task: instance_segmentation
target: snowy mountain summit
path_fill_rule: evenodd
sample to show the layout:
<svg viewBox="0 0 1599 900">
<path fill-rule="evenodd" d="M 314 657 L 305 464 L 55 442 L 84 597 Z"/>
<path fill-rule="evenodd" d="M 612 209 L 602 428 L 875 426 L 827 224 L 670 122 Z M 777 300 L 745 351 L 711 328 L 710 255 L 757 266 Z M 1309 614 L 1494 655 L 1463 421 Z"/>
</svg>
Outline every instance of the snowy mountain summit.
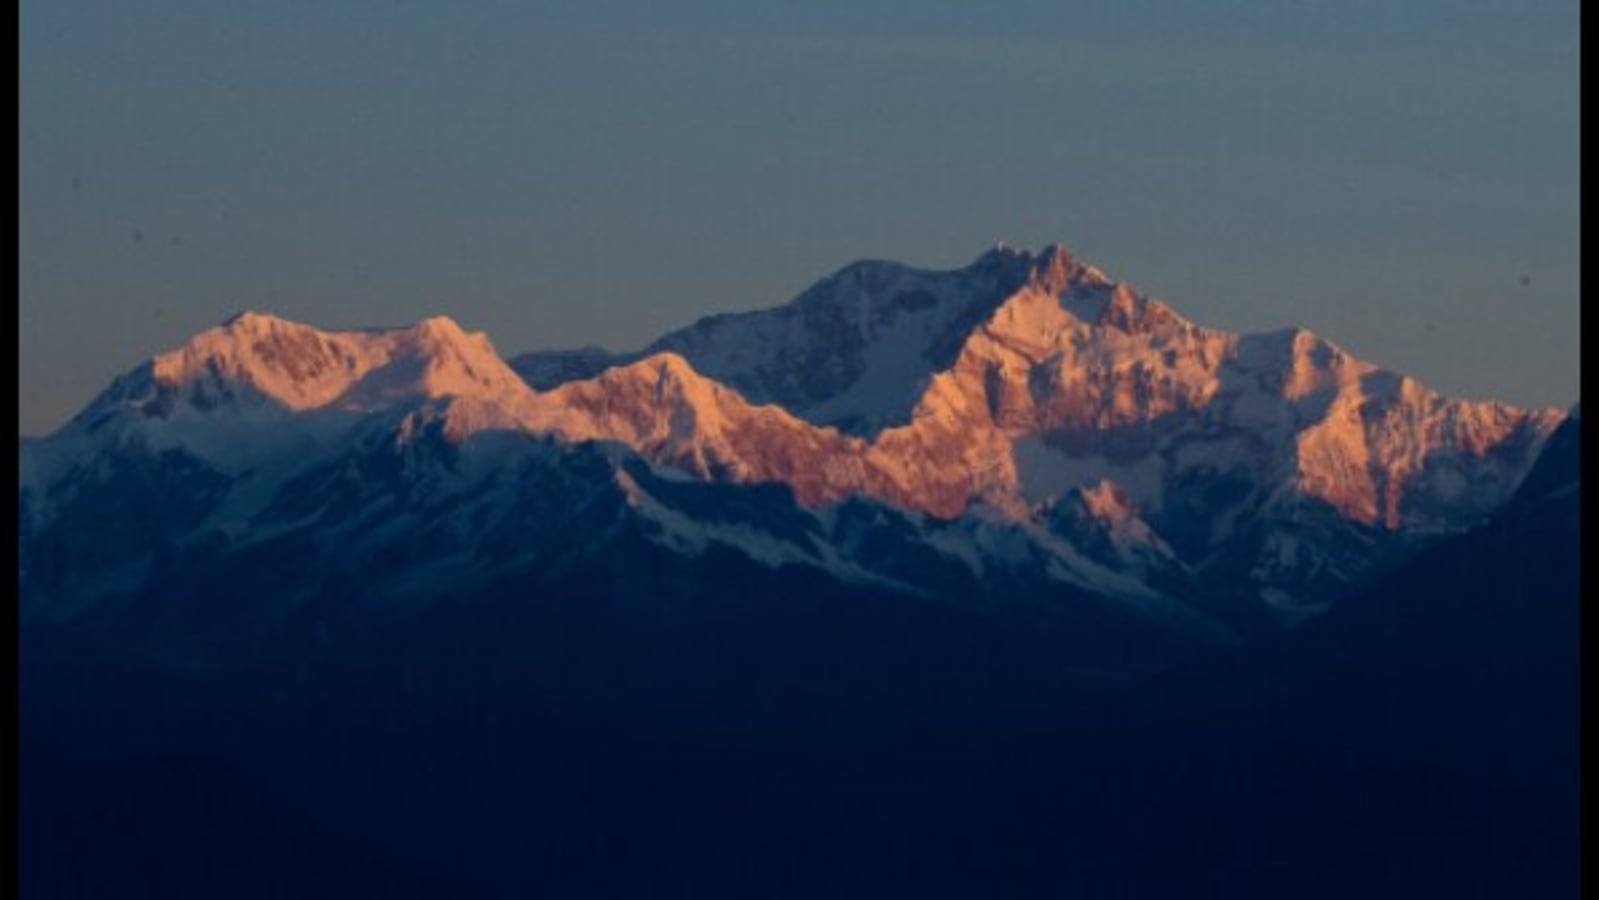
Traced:
<svg viewBox="0 0 1599 900">
<path fill-rule="evenodd" d="M 400 616 L 450 595 L 577 578 L 645 553 L 714 580 L 706 555 L 723 553 L 767 569 L 797 566 L 848 584 L 1043 617 L 1090 606 L 1186 635 L 1228 639 L 1310 616 L 1432 542 L 1482 522 L 1508 500 L 1566 414 L 1447 398 L 1300 329 L 1241 335 L 1200 326 L 1054 245 L 1037 254 L 997 247 L 960 270 L 930 271 L 888 262 L 855 262 L 777 308 L 705 318 L 626 355 L 589 348 L 502 358 L 486 338 L 439 316 L 396 330 L 327 331 L 257 313 L 243 313 L 128 372 L 54 436 L 22 443 L 20 576 L 25 614 L 64 620 L 138 615 L 191 623 L 220 584 L 292 553 L 296 572 L 272 571 L 248 619 L 283 622 L 358 579 L 376 616 Z"/>
</svg>

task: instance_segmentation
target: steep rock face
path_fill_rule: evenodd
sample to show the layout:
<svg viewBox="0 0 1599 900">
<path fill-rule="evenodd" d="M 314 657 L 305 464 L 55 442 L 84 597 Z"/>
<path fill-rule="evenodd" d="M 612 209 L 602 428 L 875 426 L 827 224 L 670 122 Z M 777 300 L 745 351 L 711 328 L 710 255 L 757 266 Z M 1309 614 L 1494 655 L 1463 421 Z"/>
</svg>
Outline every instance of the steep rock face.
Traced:
<svg viewBox="0 0 1599 900">
<path fill-rule="evenodd" d="M 1302 330 L 1243 336 L 1198 327 L 1124 285 L 1092 280 L 1068 281 L 1062 291 L 1037 278 L 972 333 L 951 368 L 934 376 L 909 425 L 883 433 L 874 446 L 901 457 L 922 454 L 960 463 L 933 468 L 924 507 L 943 514 L 957 514 L 963 491 L 938 476 L 956 472 L 967 477 L 965 493 L 1002 503 L 1106 475 L 1143 502 L 1158 506 L 1168 477 L 1192 467 L 1223 465 L 1247 469 L 1251 479 L 1272 492 L 1285 488 L 1332 505 L 1350 519 L 1397 529 L 1411 524 L 1406 511 L 1430 526 L 1441 500 L 1463 499 L 1474 517 L 1502 501 L 1561 414 L 1445 399 L 1406 378 L 1387 373 Z M 1046 454 L 1034 453 L 1039 442 L 1069 461 L 1087 459 L 1108 470 L 1159 456 L 1164 477 L 1152 479 L 1095 472 L 1073 480 Z M 1477 463 L 1470 491 L 1441 474 Z"/>
<path fill-rule="evenodd" d="M 774 309 L 709 317 L 659 339 L 644 350 L 645 354 L 667 351 L 681 355 L 699 371 L 740 391 L 753 402 L 779 404 L 803 419 L 866 437 L 908 418 L 930 373 L 948 367 L 967 333 L 1028 279 L 1033 256 L 1000 248 L 983 255 L 972 265 L 952 272 L 921 270 L 894 263 L 873 261 L 854 263 L 820 282 L 789 303 Z"/>
<path fill-rule="evenodd" d="M 829 428 L 816 428 L 774 405 L 754 406 L 734 391 L 700 375 L 680 357 L 671 353 L 658 353 L 630 365 L 609 369 L 593 379 L 568 383 L 540 396 L 531 424 L 574 441 L 591 440 L 618 441 L 656 462 L 705 479 L 739 482 L 782 482 L 806 502 L 819 502 L 833 494 L 824 485 L 827 461 L 859 455 L 863 443 Z"/>
<path fill-rule="evenodd" d="M 909 424 L 885 430 L 867 456 L 896 478 L 867 489 L 939 516 L 957 516 L 974 498 L 1022 517 L 1043 500 L 1106 481 L 1131 498 L 1145 519 L 1188 565 L 1261 587 L 1322 581 L 1331 587 L 1359 581 L 1429 536 L 1475 525 L 1509 496 L 1561 414 L 1443 398 L 1411 380 L 1379 369 L 1302 330 L 1242 336 L 1194 326 L 1159 302 L 1103 278 L 1051 277 L 1069 266 L 1041 266 L 1031 281 L 971 334 L 951 367 L 934 375 Z"/>
</svg>

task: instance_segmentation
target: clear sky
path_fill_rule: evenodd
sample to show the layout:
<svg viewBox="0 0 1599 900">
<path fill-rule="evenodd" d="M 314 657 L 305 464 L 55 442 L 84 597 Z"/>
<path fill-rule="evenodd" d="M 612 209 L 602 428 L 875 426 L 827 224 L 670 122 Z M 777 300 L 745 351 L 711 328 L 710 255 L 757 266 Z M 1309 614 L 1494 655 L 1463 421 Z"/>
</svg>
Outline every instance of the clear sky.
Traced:
<svg viewBox="0 0 1599 900">
<path fill-rule="evenodd" d="M 626 350 L 703 314 L 776 305 L 852 259 L 878 257 L 933 267 L 961 266 L 997 241 L 1035 248 L 1053 240 L 1201 323 L 1245 331 L 1303 324 L 1358 355 L 1462 396 L 1568 406 L 1578 393 L 1578 0 L 1438 0 L 999 2 L 528 2 L 23 0 L 20 17 L 20 429 L 39 434 L 63 422 L 121 371 L 246 307 L 329 327 L 400 324 L 440 312 L 489 335 L 501 353 L 590 343 Z"/>
</svg>

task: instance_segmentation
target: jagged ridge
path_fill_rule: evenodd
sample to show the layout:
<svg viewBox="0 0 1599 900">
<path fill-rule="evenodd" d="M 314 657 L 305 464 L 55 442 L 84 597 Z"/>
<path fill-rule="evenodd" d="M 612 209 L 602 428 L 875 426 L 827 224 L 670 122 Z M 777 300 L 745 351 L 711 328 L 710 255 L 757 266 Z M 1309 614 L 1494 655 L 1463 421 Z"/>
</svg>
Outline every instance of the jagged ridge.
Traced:
<svg viewBox="0 0 1599 900">
<path fill-rule="evenodd" d="M 310 452 L 277 450 L 296 422 L 341 423 L 317 446 L 336 457 L 347 433 L 372 433 L 371 420 L 404 444 L 426 424 L 456 444 L 487 432 L 540 433 L 564 441 L 617 443 L 659 465 L 713 482 L 782 483 L 803 503 L 819 507 L 861 495 L 948 520 L 978 508 L 1088 546 L 1113 541 L 1097 558 L 1127 569 L 1150 565 L 1218 583 L 1252 584 L 1276 602 L 1315 592 L 1309 585 L 1355 583 L 1432 536 L 1478 523 L 1508 497 L 1563 414 L 1446 399 L 1405 377 L 1382 370 L 1301 329 L 1242 336 L 1201 327 L 1056 247 L 1037 255 L 1000 249 L 955 272 L 928 272 L 888 263 L 853 264 L 779 309 L 701 321 L 629 360 L 587 353 L 566 361 L 598 373 L 534 388 L 501 359 L 485 337 L 440 316 L 400 329 L 325 332 L 263 314 L 244 313 L 123 376 L 46 447 L 25 453 L 23 493 L 61 473 L 48 460 L 81 456 L 104 433 L 161 446 L 175 443 L 224 471 L 218 455 L 253 450 L 251 463 Z M 1051 512 L 1066 499 L 1074 514 Z"/>
</svg>

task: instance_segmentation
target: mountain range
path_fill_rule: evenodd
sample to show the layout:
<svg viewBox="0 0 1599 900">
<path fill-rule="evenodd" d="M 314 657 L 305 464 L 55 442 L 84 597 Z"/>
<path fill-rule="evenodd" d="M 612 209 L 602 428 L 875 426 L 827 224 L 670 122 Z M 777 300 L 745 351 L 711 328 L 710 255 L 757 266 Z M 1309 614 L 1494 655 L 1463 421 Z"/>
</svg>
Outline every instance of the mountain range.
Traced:
<svg viewBox="0 0 1599 900">
<path fill-rule="evenodd" d="M 259 313 L 242 313 L 126 373 L 56 434 L 21 442 L 19 509 L 23 612 L 51 621 L 161 623 L 202 643 L 307 618 L 315 600 L 359 580 L 372 602 L 340 601 L 346 615 L 390 621 L 506 581 L 536 584 L 614 562 L 626 541 L 646 542 L 687 564 L 716 547 L 773 569 L 807 566 L 833 581 L 1025 618 L 1097 616 L 1129 621 L 1164 642 L 1225 645 L 1272 633 L 1317 614 L 1431 543 L 1483 522 L 1510 497 L 1565 414 L 1447 398 L 1299 328 L 1244 336 L 1198 325 L 1054 245 L 1037 254 L 998 247 L 954 272 L 867 261 L 844 267 L 782 307 L 703 319 L 628 355 L 589 349 L 501 358 L 487 339 L 439 316 L 405 328 L 328 331 Z M 242 578 L 253 600 L 218 609 L 214 594 Z"/>
<path fill-rule="evenodd" d="M 401 328 L 329 331 L 255 312 L 241 314 L 124 374 L 57 433 L 19 442 L 20 894 L 25 897 L 925 897 L 1577 897 L 1580 413 L 1446 398 L 1299 329 L 1242 336 L 1200 326 L 1054 246 L 1036 254 L 1000 248 L 953 272 L 857 262 L 778 308 L 704 319 L 630 354 L 589 348 L 501 357 L 485 337 L 438 317 Z"/>
</svg>

